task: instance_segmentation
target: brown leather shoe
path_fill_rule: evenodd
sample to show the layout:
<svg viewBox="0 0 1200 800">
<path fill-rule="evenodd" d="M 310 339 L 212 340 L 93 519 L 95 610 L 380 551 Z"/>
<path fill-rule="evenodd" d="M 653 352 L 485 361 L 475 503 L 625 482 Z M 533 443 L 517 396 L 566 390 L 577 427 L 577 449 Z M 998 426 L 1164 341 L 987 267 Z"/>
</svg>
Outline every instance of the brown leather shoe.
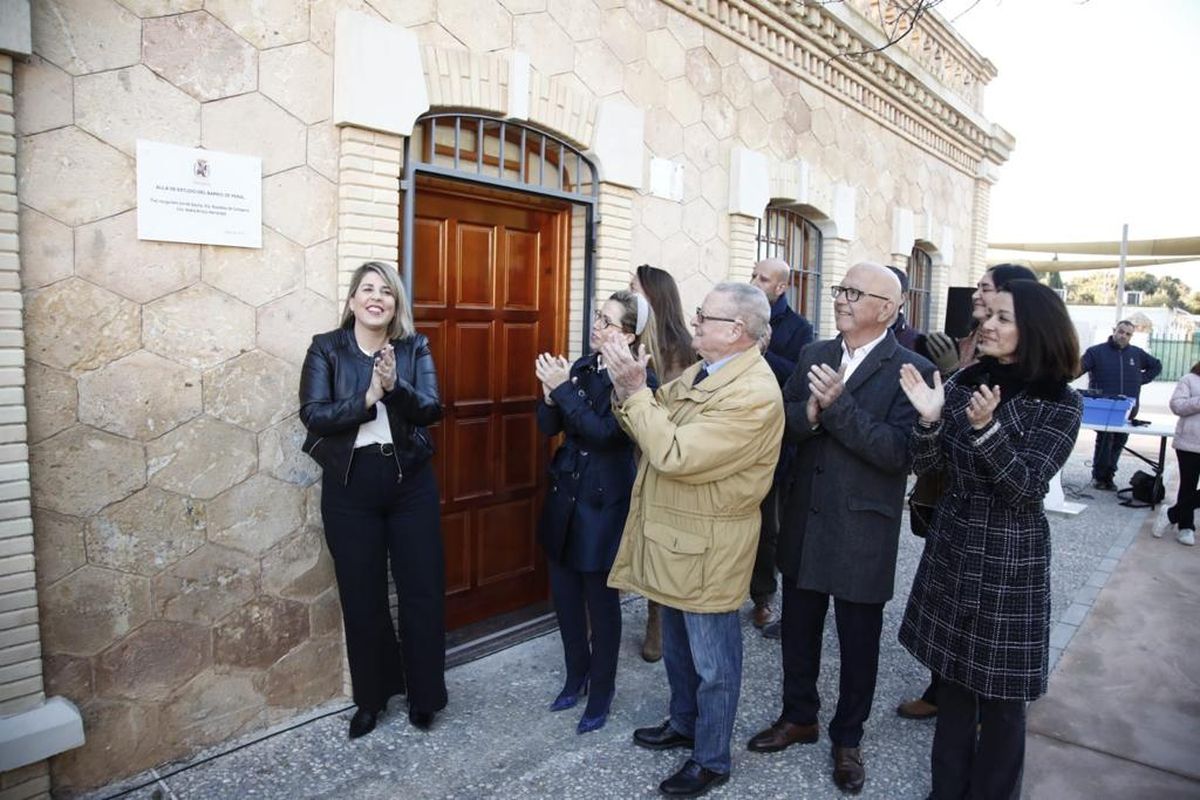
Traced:
<svg viewBox="0 0 1200 800">
<path fill-rule="evenodd" d="M 777 618 L 769 604 L 755 604 L 752 614 L 752 623 L 755 628 L 762 629 L 767 625 L 775 621 Z"/>
<path fill-rule="evenodd" d="M 901 703 L 896 710 L 897 714 L 903 718 L 917 720 L 922 720 L 936 717 L 938 711 L 937 706 L 926 701 L 922 698 L 918 698 Z"/>
<path fill-rule="evenodd" d="M 771 726 L 752 737 L 747 744 L 747 749 L 753 752 L 771 753 L 781 751 L 794 744 L 800 743 L 805 744 L 818 742 L 819 734 L 819 727 L 817 723 L 805 725 L 798 725 L 780 719 Z"/>
<path fill-rule="evenodd" d="M 862 790 L 865 782 L 865 772 L 860 747 L 841 747 L 833 746 L 832 753 L 834 762 L 833 779 L 838 788 L 844 792 L 856 794 Z"/>
</svg>

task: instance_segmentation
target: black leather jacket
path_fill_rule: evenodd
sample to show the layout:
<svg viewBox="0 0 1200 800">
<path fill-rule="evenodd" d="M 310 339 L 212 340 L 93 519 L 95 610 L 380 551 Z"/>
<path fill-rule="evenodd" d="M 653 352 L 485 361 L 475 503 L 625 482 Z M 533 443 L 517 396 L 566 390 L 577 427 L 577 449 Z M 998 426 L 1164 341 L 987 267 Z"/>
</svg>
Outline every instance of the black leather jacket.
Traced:
<svg viewBox="0 0 1200 800">
<path fill-rule="evenodd" d="M 375 406 L 367 407 L 364 400 L 373 372 L 373 358 L 360 350 L 350 327 L 313 336 L 302 369 L 299 394 L 301 419 L 309 432 L 302 449 L 329 474 L 337 475 L 344 484 L 348 481 L 358 427 L 376 417 Z M 432 442 L 425 427 L 439 420 L 442 414 L 435 369 L 427 338 L 418 332 L 410 338 L 392 340 L 396 362 L 396 385 L 381 398 L 387 411 L 398 466 L 402 474 L 429 459 L 433 452 Z"/>
</svg>

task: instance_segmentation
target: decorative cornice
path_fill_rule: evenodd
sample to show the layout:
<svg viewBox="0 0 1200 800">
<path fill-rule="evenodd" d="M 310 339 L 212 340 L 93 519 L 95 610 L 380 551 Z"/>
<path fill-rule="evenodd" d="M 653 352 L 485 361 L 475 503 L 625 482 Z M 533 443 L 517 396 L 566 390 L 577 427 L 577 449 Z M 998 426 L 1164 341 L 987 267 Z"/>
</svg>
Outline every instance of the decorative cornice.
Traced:
<svg viewBox="0 0 1200 800">
<path fill-rule="evenodd" d="M 1003 143 L 994 142 L 996 126 L 902 50 L 892 46 L 877 52 L 868 52 L 884 43 L 883 33 L 856 10 L 836 5 L 806 5 L 796 0 L 662 0 L 669 5 L 767 59 L 842 102 L 854 108 L 961 171 L 975 176 L 982 160 L 1002 162 L 1011 146 L 1011 136 Z M 974 67 L 979 81 L 990 76 L 986 60 Z M 973 67 L 964 59 L 962 69 Z M 933 34 L 922 41 L 937 41 Z M 865 53 L 855 58 L 847 53 Z"/>
</svg>

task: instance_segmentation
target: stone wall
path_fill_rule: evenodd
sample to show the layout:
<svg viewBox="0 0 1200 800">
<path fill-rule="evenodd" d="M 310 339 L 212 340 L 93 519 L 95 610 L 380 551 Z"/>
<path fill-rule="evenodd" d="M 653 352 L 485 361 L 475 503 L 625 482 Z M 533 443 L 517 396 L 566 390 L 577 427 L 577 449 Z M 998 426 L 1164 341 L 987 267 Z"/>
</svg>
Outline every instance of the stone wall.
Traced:
<svg viewBox="0 0 1200 800">
<path fill-rule="evenodd" d="M 304 432 L 295 414 L 298 371 L 310 334 L 333 326 L 349 272 L 364 258 L 397 259 L 401 136 L 332 125 L 334 16 L 344 8 L 409 28 L 421 44 L 426 89 L 435 108 L 460 107 L 510 114 L 512 72 L 529 58 L 528 120 L 586 148 L 600 125 L 597 108 L 619 98 L 645 113 L 642 160 L 663 159 L 682 169 L 682 185 L 675 195 L 607 181 L 601 186 L 595 260 L 599 296 L 625 286 L 631 266 L 648 261 L 674 273 L 688 309 L 719 279 L 748 277 L 759 209 L 734 208 L 730 165 L 735 149 L 762 155 L 772 174 L 769 202 L 806 209 L 824 231 L 825 286 L 861 258 L 889 263 L 919 240 L 937 254 L 936 290 L 972 279 L 985 240 L 987 188 L 964 163 L 979 132 L 941 102 L 930 115 L 908 99 L 903 123 L 850 79 L 817 82 L 797 41 L 836 39 L 836 19 L 808 16 L 783 47 L 756 22 L 749 39 L 691 0 L 86 0 L 34 0 L 34 56 L 15 67 L 17 160 L 33 525 L 46 690 L 80 704 L 89 744 L 51 761 L 55 786 L 64 790 L 95 786 L 290 716 L 343 692 L 339 610 L 319 525 L 318 471 L 298 450 Z M 263 249 L 255 250 L 137 241 L 133 157 L 137 137 L 259 156 L 263 159 Z M 893 68 L 879 71 L 879 93 L 898 82 Z"/>
</svg>

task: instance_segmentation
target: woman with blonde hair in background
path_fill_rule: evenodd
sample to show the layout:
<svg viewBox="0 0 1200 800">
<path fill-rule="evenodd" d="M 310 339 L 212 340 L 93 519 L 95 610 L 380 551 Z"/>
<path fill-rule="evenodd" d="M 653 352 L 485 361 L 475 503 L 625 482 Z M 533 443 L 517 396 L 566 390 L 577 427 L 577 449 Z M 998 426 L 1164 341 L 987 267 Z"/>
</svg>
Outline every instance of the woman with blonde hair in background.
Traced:
<svg viewBox="0 0 1200 800">
<path fill-rule="evenodd" d="M 688 367 L 696 361 L 697 356 L 691 345 L 692 337 L 686 322 L 677 285 L 669 273 L 648 264 L 642 264 L 631 273 L 630 290 L 645 297 L 653 310 L 655 319 L 654 346 L 651 350 L 652 364 L 661 382 L 665 384 L 675 379 Z M 641 654 L 645 661 L 657 662 L 662 656 L 660 610 L 658 604 L 647 600 L 647 623 Z"/>
</svg>

